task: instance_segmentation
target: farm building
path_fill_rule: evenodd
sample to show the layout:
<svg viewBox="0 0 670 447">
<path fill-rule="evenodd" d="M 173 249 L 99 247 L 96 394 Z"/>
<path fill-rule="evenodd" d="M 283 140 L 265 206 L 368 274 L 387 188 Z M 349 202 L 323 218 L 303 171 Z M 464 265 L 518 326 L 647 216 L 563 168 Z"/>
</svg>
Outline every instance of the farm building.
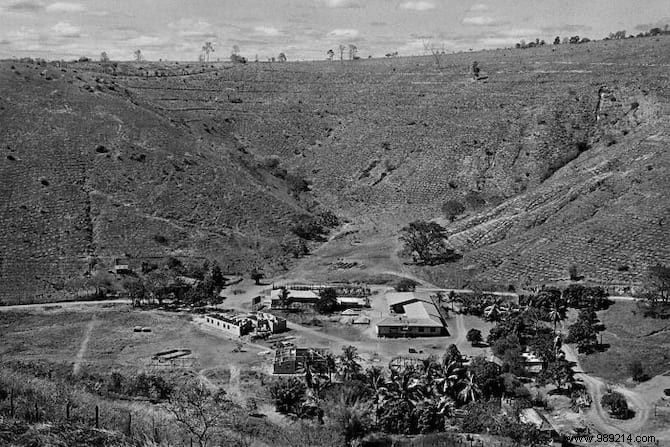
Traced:
<svg viewBox="0 0 670 447">
<path fill-rule="evenodd" d="M 326 357 L 330 351 L 325 348 L 298 348 L 293 346 L 276 349 L 273 370 L 273 374 L 304 374 L 306 362 L 310 362 L 312 368 L 325 371 L 327 367 Z"/>
<path fill-rule="evenodd" d="M 239 337 L 250 333 L 252 329 L 251 323 L 245 319 L 238 319 L 217 314 L 210 314 L 205 316 L 206 323 L 231 335 Z"/>
<path fill-rule="evenodd" d="M 382 337 L 421 337 L 449 335 L 446 326 L 446 317 L 434 302 L 430 295 L 423 293 L 409 292 L 405 293 L 390 293 L 386 295 L 391 316 L 377 323 L 377 336 Z"/>
<path fill-rule="evenodd" d="M 337 299 L 338 304 L 342 307 L 347 308 L 370 307 L 370 302 L 368 297 L 356 297 L 342 296 L 338 296 Z"/>
<path fill-rule="evenodd" d="M 320 299 L 318 291 L 308 290 L 295 290 L 287 289 L 288 293 L 288 299 L 291 304 L 295 303 L 302 304 L 315 304 Z M 272 289 L 270 296 L 270 308 L 275 309 L 285 307 L 280 297 L 282 293 L 283 289 Z"/>
<path fill-rule="evenodd" d="M 280 333 L 286 330 L 286 320 L 269 313 L 257 312 L 251 312 L 253 313 L 231 316 L 224 316 L 220 314 L 211 314 L 206 316 L 205 320 L 208 324 L 232 335 L 240 337 L 254 332 L 258 334 Z"/>
</svg>

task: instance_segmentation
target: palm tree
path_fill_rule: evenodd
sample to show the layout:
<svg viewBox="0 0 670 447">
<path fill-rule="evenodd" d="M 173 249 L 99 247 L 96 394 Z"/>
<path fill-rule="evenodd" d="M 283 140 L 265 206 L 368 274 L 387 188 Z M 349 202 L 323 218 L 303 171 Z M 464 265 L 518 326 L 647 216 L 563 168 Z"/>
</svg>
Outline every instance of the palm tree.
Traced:
<svg viewBox="0 0 670 447">
<path fill-rule="evenodd" d="M 329 378 L 329 381 L 332 382 L 332 375 L 333 371 L 335 371 L 337 367 L 336 358 L 332 353 L 328 352 L 325 356 L 326 366 Z"/>
<path fill-rule="evenodd" d="M 375 425 L 377 422 L 377 417 L 379 406 L 380 401 L 382 398 L 382 391 L 386 385 L 386 381 L 382 369 L 374 366 L 367 369 L 365 373 L 365 380 L 367 385 L 371 388 L 374 393 L 375 417 Z"/>
<path fill-rule="evenodd" d="M 466 404 L 469 401 L 476 401 L 481 395 L 481 391 L 478 385 L 475 381 L 474 377 L 471 371 L 468 371 L 465 377 L 462 382 L 463 387 L 458 394 L 459 399 Z"/>
<path fill-rule="evenodd" d="M 358 361 L 360 357 L 357 352 L 357 348 L 353 346 L 344 346 L 342 349 L 343 353 L 339 356 L 340 362 L 340 367 L 341 373 L 345 381 L 350 379 L 353 376 L 359 374 L 362 368 Z"/>
<path fill-rule="evenodd" d="M 286 287 L 282 287 L 279 296 L 278 295 L 279 303 L 281 308 L 285 309 L 289 307 L 291 303 L 290 293 Z"/>
<path fill-rule="evenodd" d="M 209 61 L 209 57 L 210 53 L 215 51 L 213 47 L 212 42 L 206 42 L 204 46 L 203 45 L 202 50 L 205 54 L 207 63 Z"/>
<path fill-rule="evenodd" d="M 556 331 L 556 326 L 559 321 L 563 320 L 566 316 L 566 309 L 564 305 L 563 306 L 559 301 L 554 302 L 550 311 L 549 316 L 550 320 L 553 324 L 554 334 Z"/>
</svg>

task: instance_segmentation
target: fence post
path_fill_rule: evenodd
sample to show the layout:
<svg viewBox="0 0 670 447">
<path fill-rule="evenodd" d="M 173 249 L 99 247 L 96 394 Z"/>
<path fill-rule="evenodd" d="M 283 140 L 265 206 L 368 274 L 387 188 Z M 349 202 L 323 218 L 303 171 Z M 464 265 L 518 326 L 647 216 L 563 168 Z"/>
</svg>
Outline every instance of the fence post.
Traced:
<svg viewBox="0 0 670 447">
<path fill-rule="evenodd" d="M 131 425 L 132 417 L 132 413 L 129 411 L 128 415 L 128 419 L 127 432 L 128 437 L 132 437 Z"/>
<path fill-rule="evenodd" d="M 34 404 L 34 422 L 39 422 L 39 416 L 37 400 Z"/>
<path fill-rule="evenodd" d="M 68 400 L 66 403 L 66 420 L 69 420 L 70 418 L 70 403 Z"/>
<path fill-rule="evenodd" d="M 97 404 L 95 407 L 95 428 L 98 429 L 99 427 L 99 408 Z"/>
</svg>

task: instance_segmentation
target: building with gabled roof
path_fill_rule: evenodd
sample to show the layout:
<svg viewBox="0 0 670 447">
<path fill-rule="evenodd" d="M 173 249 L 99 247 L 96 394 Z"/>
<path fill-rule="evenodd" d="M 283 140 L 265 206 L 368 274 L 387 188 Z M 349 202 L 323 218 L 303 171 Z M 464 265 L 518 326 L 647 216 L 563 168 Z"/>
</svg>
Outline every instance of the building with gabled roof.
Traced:
<svg viewBox="0 0 670 447">
<path fill-rule="evenodd" d="M 449 335 L 446 326 L 446 316 L 434 302 L 431 296 L 426 293 L 404 292 L 393 292 L 386 295 L 388 305 L 391 316 L 382 320 L 377 323 L 377 336 L 382 337 L 424 337 Z"/>
</svg>

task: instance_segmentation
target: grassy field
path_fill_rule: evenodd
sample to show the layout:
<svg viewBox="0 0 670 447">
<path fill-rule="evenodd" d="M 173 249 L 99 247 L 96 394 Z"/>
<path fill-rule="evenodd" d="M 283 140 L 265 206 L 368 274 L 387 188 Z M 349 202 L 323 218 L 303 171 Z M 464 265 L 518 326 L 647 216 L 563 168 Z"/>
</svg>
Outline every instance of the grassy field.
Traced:
<svg viewBox="0 0 670 447">
<path fill-rule="evenodd" d="M 124 305 L 108 307 L 91 307 L 63 310 L 53 306 L 29 312 L 8 311 L 0 313 L 0 336 L 3 341 L 0 352 L 3 361 L 39 362 L 62 372 L 71 370 L 79 356 L 82 371 L 106 375 L 114 369 L 127 374 L 142 372 L 178 374 L 180 370 L 157 365 L 150 359 L 156 353 L 173 349 L 191 349 L 194 360 L 189 370 L 207 377 L 214 384 L 230 387 L 240 385 L 231 381 L 231 370 L 244 374 L 261 371 L 268 367 L 263 357 L 257 355 L 260 349 L 248 345 L 244 352 L 232 353 L 237 346 L 237 342 L 191 321 L 192 316 L 155 311 L 143 311 L 133 310 Z M 90 324 L 90 338 L 81 354 L 83 339 Z M 135 326 L 151 328 L 151 332 L 133 332 Z"/>
<path fill-rule="evenodd" d="M 604 324 L 606 328 L 603 334 L 603 343 L 609 345 L 609 349 L 604 352 L 595 353 L 587 356 L 580 356 L 580 362 L 586 372 L 613 382 L 622 382 L 630 380 L 628 365 L 635 360 L 641 361 L 648 375 L 654 376 L 670 370 L 670 321 L 645 318 L 638 312 L 635 303 L 618 301 L 607 310 L 599 312 L 599 318 Z"/>
</svg>

